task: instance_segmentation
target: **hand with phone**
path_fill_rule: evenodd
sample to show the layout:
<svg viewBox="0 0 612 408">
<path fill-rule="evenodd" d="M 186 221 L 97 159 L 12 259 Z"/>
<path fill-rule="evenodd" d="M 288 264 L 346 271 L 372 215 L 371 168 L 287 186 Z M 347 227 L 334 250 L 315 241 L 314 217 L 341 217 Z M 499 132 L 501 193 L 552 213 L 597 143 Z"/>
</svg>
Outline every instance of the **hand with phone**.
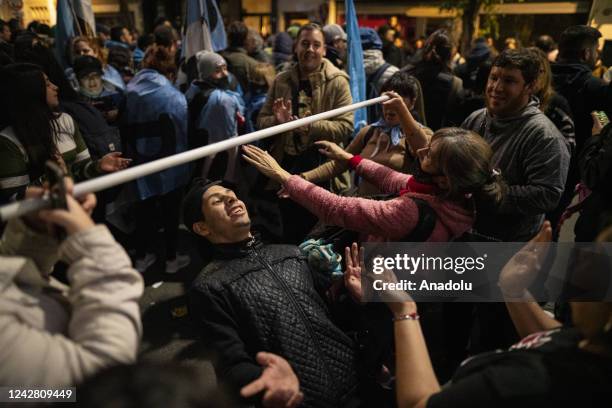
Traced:
<svg viewBox="0 0 612 408">
<path fill-rule="evenodd" d="M 607 115 L 604 111 L 594 111 L 590 113 L 593 119 L 592 135 L 594 136 L 599 135 L 604 127 L 610 123 L 610 121 Z"/>
</svg>

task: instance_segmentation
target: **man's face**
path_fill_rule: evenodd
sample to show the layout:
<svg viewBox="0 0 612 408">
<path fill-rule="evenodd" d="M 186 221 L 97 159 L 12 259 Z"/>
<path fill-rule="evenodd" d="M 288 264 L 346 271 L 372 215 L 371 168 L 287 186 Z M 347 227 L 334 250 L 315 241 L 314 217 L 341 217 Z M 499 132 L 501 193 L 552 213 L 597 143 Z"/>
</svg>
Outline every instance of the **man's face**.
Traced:
<svg viewBox="0 0 612 408">
<path fill-rule="evenodd" d="M 320 66 L 322 62 L 322 58 L 324 57 L 326 48 L 325 47 L 323 33 L 319 30 L 304 30 L 297 40 L 296 47 L 296 52 L 300 68 L 302 72 L 309 73 L 316 71 Z"/>
<path fill-rule="evenodd" d="M 11 32 L 9 27 L 7 26 L 9 25 L 4 25 L 4 26 L 1 32 L 0 33 L 0 39 L 6 42 L 9 42 L 11 39 Z"/>
<path fill-rule="evenodd" d="M 195 232 L 203 236 L 213 243 L 234 243 L 242 241 L 250 237 L 250 230 L 251 222 L 245 205 L 242 201 L 238 199 L 233 191 L 222 186 L 211 186 L 204 194 L 202 200 L 202 210 L 204 221 L 197 222 L 194 226 Z"/>
<path fill-rule="evenodd" d="M 97 72 L 93 72 L 80 78 L 79 81 L 80 87 L 84 89 L 86 93 L 93 96 L 98 95 L 102 92 L 103 88 L 103 84 L 101 75 Z"/>
<path fill-rule="evenodd" d="M 210 75 L 210 78 L 214 80 L 218 80 L 223 78 L 227 78 L 228 74 L 227 65 L 224 64 L 222 65 L 217 66 L 216 70 Z"/>
<path fill-rule="evenodd" d="M 533 84 L 526 84 L 521 71 L 517 68 L 505 68 L 494 66 L 491 71 L 488 80 L 486 90 L 486 101 L 488 110 L 492 115 L 502 117 L 508 117 L 517 113 L 526 106 L 533 91 Z"/>
<path fill-rule="evenodd" d="M 133 39 L 131 32 L 126 28 L 123 28 L 122 32 L 121 41 L 124 43 L 132 45 Z"/>
<path fill-rule="evenodd" d="M 339 38 L 333 41 L 334 49 L 335 47 L 342 58 L 346 54 L 347 48 L 347 40 L 345 39 Z"/>
</svg>

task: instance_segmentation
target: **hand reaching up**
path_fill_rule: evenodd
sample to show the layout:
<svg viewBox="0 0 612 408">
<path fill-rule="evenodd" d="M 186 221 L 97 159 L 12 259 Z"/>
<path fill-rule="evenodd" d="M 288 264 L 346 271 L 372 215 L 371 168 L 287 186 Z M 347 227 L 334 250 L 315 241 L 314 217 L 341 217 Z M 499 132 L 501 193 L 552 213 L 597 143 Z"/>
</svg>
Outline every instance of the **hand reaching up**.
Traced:
<svg viewBox="0 0 612 408">
<path fill-rule="evenodd" d="M 290 121 L 296 119 L 292 114 L 292 103 L 290 99 L 277 98 L 273 103 L 272 108 L 276 122 L 279 124 L 285 123 Z"/>
<path fill-rule="evenodd" d="M 523 299 L 526 294 L 528 289 L 534 281 L 537 276 L 546 257 L 550 243 L 552 239 L 552 229 L 549 221 L 545 221 L 538 234 L 508 261 L 502 270 L 499 277 L 498 284 L 505 298 L 509 300 L 514 299 Z"/>
<path fill-rule="evenodd" d="M 346 269 L 344 273 L 344 283 L 347 290 L 355 302 L 361 303 L 363 296 L 361 277 L 362 270 L 365 270 L 363 255 L 363 248 L 359 249 L 357 243 L 353 243 L 351 247 L 345 247 L 345 257 Z"/>
</svg>

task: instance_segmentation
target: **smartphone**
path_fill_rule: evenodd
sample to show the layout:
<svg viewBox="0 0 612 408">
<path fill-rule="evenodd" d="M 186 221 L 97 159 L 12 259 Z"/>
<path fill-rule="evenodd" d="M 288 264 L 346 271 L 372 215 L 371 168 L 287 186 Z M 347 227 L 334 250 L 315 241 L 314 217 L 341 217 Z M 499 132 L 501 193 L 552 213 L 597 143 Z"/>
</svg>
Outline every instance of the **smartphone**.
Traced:
<svg viewBox="0 0 612 408">
<path fill-rule="evenodd" d="M 609 124 L 611 122 L 610 121 L 607 115 L 604 111 L 595 111 L 595 115 L 597 118 L 602 128 Z"/>
</svg>

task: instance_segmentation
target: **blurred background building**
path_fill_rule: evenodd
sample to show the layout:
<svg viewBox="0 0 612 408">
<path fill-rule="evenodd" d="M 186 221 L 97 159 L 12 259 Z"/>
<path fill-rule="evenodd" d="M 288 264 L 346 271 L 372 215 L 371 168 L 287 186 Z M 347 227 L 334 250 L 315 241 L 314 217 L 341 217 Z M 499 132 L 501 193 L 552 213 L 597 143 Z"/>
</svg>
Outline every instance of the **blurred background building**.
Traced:
<svg viewBox="0 0 612 408">
<path fill-rule="evenodd" d="M 400 37 L 410 41 L 429 34 L 440 27 L 447 27 L 456 33 L 458 42 L 462 43 L 461 32 L 467 32 L 470 39 L 477 35 L 490 36 L 499 42 L 508 37 L 515 37 L 525 44 L 541 34 L 550 34 L 557 39 L 562 29 L 570 25 L 591 23 L 601 29 L 608 38 L 612 38 L 612 0 L 560 1 L 542 1 L 524 0 L 520 1 L 480 0 L 436 1 L 399 0 L 355 0 L 360 25 L 373 27 L 388 24 L 397 30 Z M 264 37 L 281 30 L 295 23 L 300 24 L 310 20 L 325 23 L 336 22 L 342 24 L 344 20 L 344 1 L 304 0 L 217 0 L 226 23 L 241 18 L 247 25 L 260 31 Z M 171 19 L 177 27 L 181 27 L 187 0 L 91 0 L 97 22 L 111 26 L 121 22 L 130 24 L 140 31 L 149 30 L 157 17 L 165 16 Z M 15 17 L 22 19 L 25 26 L 34 19 L 53 26 L 55 22 L 55 0 L 0 0 L 0 15 L 5 20 Z"/>
</svg>

